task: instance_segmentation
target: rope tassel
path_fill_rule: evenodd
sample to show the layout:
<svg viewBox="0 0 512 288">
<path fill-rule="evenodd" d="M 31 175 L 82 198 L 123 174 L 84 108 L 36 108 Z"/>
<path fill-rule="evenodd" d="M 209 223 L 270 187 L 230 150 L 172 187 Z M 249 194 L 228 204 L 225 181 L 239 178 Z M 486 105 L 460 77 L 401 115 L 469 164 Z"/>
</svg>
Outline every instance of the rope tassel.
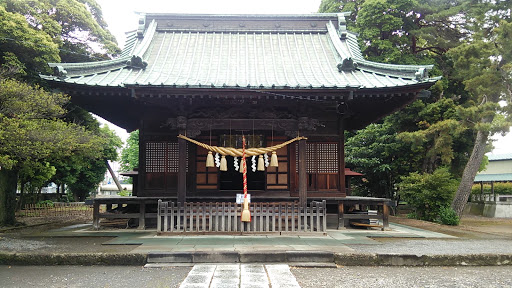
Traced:
<svg viewBox="0 0 512 288">
<path fill-rule="evenodd" d="M 206 167 L 215 167 L 213 155 L 211 151 L 209 151 L 207 157 L 206 163 Z"/>
<path fill-rule="evenodd" d="M 273 167 L 278 167 L 278 160 L 277 155 L 275 151 L 273 151 L 271 157 L 270 166 Z"/>
<path fill-rule="evenodd" d="M 265 169 L 264 160 L 263 155 L 259 155 L 258 159 L 257 170 L 258 171 L 264 171 Z"/>
<path fill-rule="evenodd" d="M 223 154 L 220 161 L 220 171 L 227 171 L 227 161 L 225 156 Z"/>
</svg>

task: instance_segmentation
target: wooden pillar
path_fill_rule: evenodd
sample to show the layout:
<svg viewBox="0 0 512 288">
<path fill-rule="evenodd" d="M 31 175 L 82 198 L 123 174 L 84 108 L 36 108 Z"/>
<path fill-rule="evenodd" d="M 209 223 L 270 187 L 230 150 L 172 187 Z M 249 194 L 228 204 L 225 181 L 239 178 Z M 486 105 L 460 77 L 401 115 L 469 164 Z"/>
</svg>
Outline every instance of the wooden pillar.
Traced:
<svg viewBox="0 0 512 288">
<path fill-rule="evenodd" d="M 144 200 L 141 200 L 139 206 L 139 224 L 138 229 L 144 230 L 145 228 L 146 209 L 146 204 Z"/>
<path fill-rule="evenodd" d="M 144 134 L 145 132 L 144 126 L 144 122 L 145 121 L 141 120 L 139 125 L 139 161 L 138 174 L 133 178 L 137 178 L 137 181 L 133 181 L 133 185 L 137 185 L 137 195 L 135 196 L 144 196 L 145 192 L 144 190 L 145 182 L 145 177 L 146 167 L 145 163 L 146 159 L 145 153 L 146 153 L 146 146 Z"/>
<path fill-rule="evenodd" d="M 98 228 L 99 230 L 99 214 L 100 206 L 99 202 L 95 199 L 93 201 L 93 228 L 97 230 Z"/>
<path fill-rule="evenodd" d="M 307 184 L 306 161 L 306 140 L 302 139 L 304 140 L 299 140 L 298 149 L 298 155 L 299 157 L 298 162 L 299 160 L 298 167 L 299 177 L 298 181 L 299 193 L 299 202 L 301 206 L 306 206 L 307 204 Z"/>
<path fill-rule="evenodd" d="M 186 200 L 186 169 L 187 165 L 186 156 L 186 146 L 187 144 L 185 139 L 178 138 L 178 149 L 179 155 L 178 164 L 179 168 L 178 173 L 177 201 L 183 204 Z M 183 135 L 186 133 L 180 130 L 179 133 Z"/>
<path fill-rule="evenodd" d="M 338 124 L 339 122 L 338 129 L 339 133 L 338 146 L 338 184 L 340 193 L 346 195 L 345 171 L 345 163 L 344 142 L 344 119 L 340 118 Z"/>
<path fill-rule="evenodd" d="M 384 202 L 383 207 L 383 224 L 382 231 L 389 230 L 389 210 L 388 203 L 386 202 Z"/>
</svg>

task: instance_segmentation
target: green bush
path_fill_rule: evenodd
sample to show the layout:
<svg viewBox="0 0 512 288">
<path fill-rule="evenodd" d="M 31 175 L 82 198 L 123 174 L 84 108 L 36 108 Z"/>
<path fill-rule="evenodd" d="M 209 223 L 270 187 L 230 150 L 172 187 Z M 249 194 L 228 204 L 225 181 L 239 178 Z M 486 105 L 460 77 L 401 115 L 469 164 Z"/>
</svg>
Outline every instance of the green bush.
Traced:
<svg viewBox="0 0 512 288">
<path fill-rule="evenodd" d="M 496 194 L 505 195 L 512 195 L 512 182 L 508 182 L 506 183 L 494 183 L 494 190 Z M 472 188 L 472 194 L 481 194 L 481 188 L 479 182 L 478 184 L 474 184 Z M 488 194 L 492 193 L 491 191 L 491 187 L 490 183 L 488 184 L 484 184 L 484 194 Z"/>
<path fill-rule="evenodd" d="M 455 192 L 458 186 L 458 181 L 452 178 L 447 168 L 439 168 L 431 174 L 428 173 L 420 174 L 416 172 L 401 178 L 401 182 L 398 184 L 401 200 L 405 201 L 415 210 L 416 218 L 419 219 L 434 222 L 438 221 L 441 209 L 448 207 L 451 203 Z"/>
<path fill-rule="evenodd" d="M 43 200 L 45 201 L 40 201 L 35 205 L 39 206 L 43 206 L 54 207 L 54 205 L 53 201 L 49 200 Z"/>
<path fill-rule="evenodd" d="M 439 214 L 439 221 L 441 224 L 448 225 L 456 226 L 459 225 L 460 220 L 456 212 L 450 207 L 444 207 L 440 209 Z"/>
</svg>

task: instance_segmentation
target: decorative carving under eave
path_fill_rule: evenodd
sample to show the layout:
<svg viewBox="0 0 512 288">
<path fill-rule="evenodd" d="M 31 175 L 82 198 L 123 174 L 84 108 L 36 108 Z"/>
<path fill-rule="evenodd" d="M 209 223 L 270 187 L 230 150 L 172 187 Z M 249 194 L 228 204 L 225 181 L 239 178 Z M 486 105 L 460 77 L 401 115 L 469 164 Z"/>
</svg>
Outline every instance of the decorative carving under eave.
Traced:
<svg viewBox="0 0 512 288">
<path fill-rule="evenodd" d="M 299 133 L 295 130 L 288 130 L 284 132 L 284 135 L 288 137 L 293 138 L 299 136 Z"/>
<path fill-rule="evenodd" d="M 147 67 L 148 63 L 142 60 L 142 58 L 138 56 L 134 55 L 133 55 L 131 59 L 126 62 L 126 65 L 131 68 L 144 69 Z"/>
<path fill-rule="evenodd" d="M 300 117 L 298 120 L 298 127 L 299 131 L 316 131 L 317 127 L 325 127 L 318 119 L 314 119 L 307 117 Z"/>
<path fill-rule="evenodd" d="M 170 129 L 171 130 L 176 130 L 178 126 L 176 118 L 168 118 L 165 122 L 160 125 L 160 128 L 162 128 L 166 127 Z"/>
<path fill-rule="evenodd" d="M 176 123 L 177 129 L 182 130 L 186 130 L 187 128 L 187 118 L 183 116 L 178 116 L 176 120 L 177 124 Z"/>
<path fill-rule="evenodd" d="M 186 136 L 189 137 L 193 138 L 196 137 L 201 134 L 201 130 L 188 129 L 187 131 L 186 129 Z"/>
<path fill-rule="evenodd" d="M 257 110 L 245 110 L 238 108 L 240 107 L 228 108 L 226 110 L 226 106 L 218 107 L 211 107 L 211 106 L 206 109 L 198 109 L 192 113 L 188 115 L 188 118 L 221 119 L 283 119 L 293 119 L 294 117 L 292 114 L 286 111 L 266 111 L 262 112 Z M 268 108 L 271 110 L 273 108 Z"/>
<path fill-rule="evenodd" d="M 357 69 L 358 65 L 351 57 L 343 59 L 342 63 L 339 63 L 337 66 L 339 72 L 346 71 L 355 71 L 353 70 Z"/>
</svg>

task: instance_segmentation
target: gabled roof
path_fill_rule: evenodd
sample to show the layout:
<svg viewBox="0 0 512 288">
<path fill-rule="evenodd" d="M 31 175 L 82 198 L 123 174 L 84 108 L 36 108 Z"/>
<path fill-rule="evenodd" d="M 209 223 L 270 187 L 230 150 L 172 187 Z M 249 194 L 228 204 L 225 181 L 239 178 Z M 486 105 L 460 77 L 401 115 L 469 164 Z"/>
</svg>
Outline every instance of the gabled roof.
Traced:
<svg viewBox="0 0 512 288">
<path fill-rule="evenodd" d="M 427 72 L 433 66 L 381 64 L 365 60 L 359 50 L 356 35 L 346 30 L 344 14 L 278 15 L 212 15 L 190 14 L 146 14 L 139 20 L 139 29 L 128 35 L 125 48 L 119 59 L 89 63 L 49 63 L 56 73 L 52 76 L 41 76 L 51 81 L 94 86 L 116 86 L 121 87 L 140 86 L 188 88 L 312 89 L 340 89 L 347 90 L 413 86 L 437 81 L 429 77 Z"/>
</svg>

